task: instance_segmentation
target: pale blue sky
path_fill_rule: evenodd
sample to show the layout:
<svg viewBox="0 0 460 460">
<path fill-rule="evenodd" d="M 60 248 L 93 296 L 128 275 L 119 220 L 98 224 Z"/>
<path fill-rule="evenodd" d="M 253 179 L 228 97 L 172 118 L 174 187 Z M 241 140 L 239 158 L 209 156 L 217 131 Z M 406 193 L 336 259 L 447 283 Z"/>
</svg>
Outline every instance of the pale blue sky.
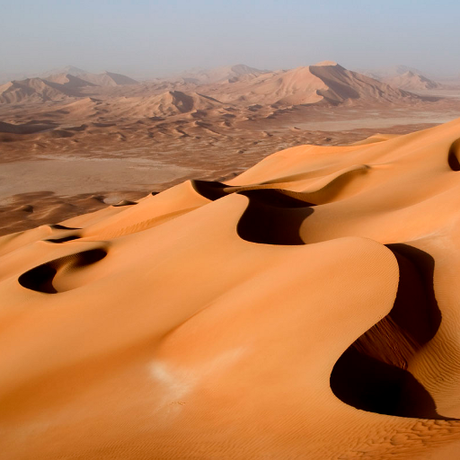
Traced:
<svg viewBox="0 0 460 460">
<path fill-rule="evenodd" d="M 240 63 L 260 68 L 279 69 L 311 64 L 320 60 L 334 60 L 349 68 L 371 68 L 402 63 L 426 71 L 437 71 L 446 74 L 460 74 L 460 35 L 457 28 L 460 15 L 460 0 L 388 0 L 384 1 L 368 0 L 320 0 L 316 1 L 286 0 L 188 0 L 91 0 L 0 0 L 0 73 L 10 72 L 41 71 L 70 64 L 92 71 L 110 70 L 133 75 L 162 75 L 196 67 L 210 67 Z"/>
</svg>

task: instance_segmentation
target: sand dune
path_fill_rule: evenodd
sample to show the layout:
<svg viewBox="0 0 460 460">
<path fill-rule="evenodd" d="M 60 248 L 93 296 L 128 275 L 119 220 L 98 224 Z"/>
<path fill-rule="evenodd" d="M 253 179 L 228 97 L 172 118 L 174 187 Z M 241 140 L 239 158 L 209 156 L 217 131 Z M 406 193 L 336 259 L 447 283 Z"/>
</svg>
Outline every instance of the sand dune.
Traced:
<svg viewBox="0 0 460 460">
<path fill-rule="evenodd" d="M 124 104 L 129 106 L 128 110 L 131 114 L 136 113 L 140 116 L 171 116 L 188 113 L 199 110 L 209 110 L 217 108 L 223 108 L 222 103 L 215 99 L 198 93 L 192 93 L 188 94 L 180 91 L 168 91 L 157 96 L 138 98 L 126 99 Z"/>
<path fill-rule="evenodd" d="M 68 115 L 72 117 L 76 117 L 86 119 L 96 114 L 96 109 L 99 104 L 100 106 L 100 101 L 94 98 L 86 97 L 70 103 L 63 105 L 54 111 L 58 113 L 60 117 Z"/>
<path fill-rule="evenodd" d="M 256 104 L 267 104 L 288 105 L 311 104 L 322 102 L 336 105 L 349 100 L 395 102 L 407 99 L 418 99 L 415 95 L 392 87 L 386 84 L 365 76 L 348 70 L 334 62 L 324 61 L 312 66 L 295 68 L 291 70 L 266 73 L 252 79 L 232 82 L 212 88 L 209 93 L 224 101 L 235 101 Z"/>
<path fill-rule="evenodd" d="M 158 121 L 163 120 L 168 117 L 174 117 L 178 115 L 182 115 L 186 116 L 192 113 L 204 112 L 215 110 L 223 110 L 224 106 L 221 102 L 211 97 L 194 92 L 185 93 L 181 91 L 168 91 L 155 95 L 114 97 L 107 100 L 102 100 L 88 97 L 64 106 L 55 112 L 63 115 L 69 119 L 75 119 L 82 120 L 95 117 L 100 117 L 104 119 L 104 122 L 99 124 L 102 126 L 106 120 L 117 123 L 121 119 L 127 119 L 144 121 L 154 117 L 158 117 Z"/>
<path fill-rule="evenodd" d="M 458 274 L 460 241 L 458 227 L 460 151 L 460 119 L 438 127 L 402 136 L 377 136 L 356 145 L 330 147 L 306 145 L 277 152 L 229 182 L 187 181 L 166 190 L 59 223 L 0 237 L 0 295 L 2 299 L 0 347 L 1 448 L 4 458 L 63 459 L 215 458 L 402 459 L 454 459 L 460 448 L 460 355 Z"/>
</svg>

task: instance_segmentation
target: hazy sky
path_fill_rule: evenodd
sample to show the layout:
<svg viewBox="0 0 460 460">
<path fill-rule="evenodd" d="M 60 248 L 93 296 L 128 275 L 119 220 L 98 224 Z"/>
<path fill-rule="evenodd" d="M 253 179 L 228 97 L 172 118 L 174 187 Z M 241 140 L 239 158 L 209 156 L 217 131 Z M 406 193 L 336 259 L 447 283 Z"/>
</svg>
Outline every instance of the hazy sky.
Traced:
<svg viewBox="0 0 460 460">
<path fill-rule="evenodd" d="M 460 0 L 319 0 L 315 1 L 295 0 L 130 0 L 0 0 L 0 72 L 38 72 L 71 64 L 90 71 L 109 70 L 135 76 L 148 75 L 163 75 L 195 67 L 210 67 L 240 63 L 260 68 L 277 69 L 312 64 L 321 60 L 334 60 L 351 69 L 403 64 L 425 71 L 437 71 L 444 74 L 460 74 L 460 36 L 459 32 Z"/>
</svg>

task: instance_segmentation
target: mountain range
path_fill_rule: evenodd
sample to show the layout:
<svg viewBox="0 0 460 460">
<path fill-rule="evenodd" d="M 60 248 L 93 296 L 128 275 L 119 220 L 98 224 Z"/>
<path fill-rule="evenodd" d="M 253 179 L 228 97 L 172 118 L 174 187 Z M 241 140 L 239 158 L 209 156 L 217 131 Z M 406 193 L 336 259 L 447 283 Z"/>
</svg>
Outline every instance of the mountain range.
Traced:
<svg viewBox="0 0 460 460">
<path fill-rule="evenodd" d="M 413 88 L 420 89 L 420 85 L 432 83 L 418 74 L 408 73 L 399 76 L 397 80 L 381 81 L 359 73 L 351 71 L 332 61 L 324 61 L 317 64 L 288 70 L 272 71 L 260 70 L 243 65 L 224 67 L 205 72 L 190 73 L 179 78 L 163 79 L 140 83 L 130 77 L 109 72 L 98 74 L 92 74 L 74 67 L 59 69 L 53 74 L 17 81 L 12 81 L 0 86 L 0 103 L 58 102 L 101 95 L 105 100 L 111 97 L 124 98 L 148 108 L 149 116 L 161 116 L 184 113 L 194 110 L 208 110 L 227 104 L 246 107 L 255 106 L 291 107 L 300 105 L 325 104 L 334 105 L 360 103 L 403 103 L 416 100 L 420 97 L 407 91 Z"/>
</svg>

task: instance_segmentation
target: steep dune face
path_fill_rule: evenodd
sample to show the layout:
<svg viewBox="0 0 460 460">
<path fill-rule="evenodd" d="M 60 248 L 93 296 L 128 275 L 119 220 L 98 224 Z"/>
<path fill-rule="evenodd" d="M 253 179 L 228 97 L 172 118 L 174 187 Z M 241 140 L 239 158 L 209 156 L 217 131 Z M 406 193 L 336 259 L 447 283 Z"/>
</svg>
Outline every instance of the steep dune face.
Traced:
<svg viewBox="0 0 460 460">
<path fill-rule="evenodd" d="M 403 136 L 374 137 L 366 143 L 341 147 L 299 146 L 276 153 L 228 182 L 187 181 L 156 195 L 110 207 L 51 226 L 0 237 L 0 326 L 0 352 L 1 450 L 6 458 L 59 459 L 217 458 L 400 459 L 447 459 L 460 450 L 460 319 L 458 283 L 460 240 L 459 220 L 460 119 L 438 127 Z"/>
</svg>

